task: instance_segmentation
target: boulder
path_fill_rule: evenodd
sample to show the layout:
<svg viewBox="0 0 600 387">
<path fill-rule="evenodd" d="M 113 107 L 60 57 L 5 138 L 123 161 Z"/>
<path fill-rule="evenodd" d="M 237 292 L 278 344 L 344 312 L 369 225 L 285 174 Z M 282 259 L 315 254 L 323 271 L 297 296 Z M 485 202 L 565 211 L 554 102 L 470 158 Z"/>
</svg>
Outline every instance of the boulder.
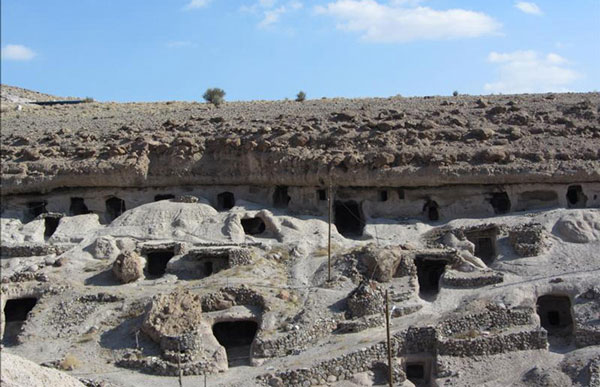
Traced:
<svg viewBox="0 0 600 387">
<path fill-rule="evenodd" d="M 145 263 L 144 259 L 136 253 L 131 251 L 127 251 L 120 254 L 114 262 L 113 267 L 113 272 L 118 279 L 123 283 L 127 283 L 135 281 L 143 276 L 143 272 Z"/>
<path fill-rule="evenodd" d="M 193 366 L 200 369 L 206 369 L 210 372 L 217 372 L 226 370 L 228 366 L 227 356 L 225 348 L 219 344 L 212 332 L 211 326 L 202 319 L 202 301 L 199 295 L 192 293 L 188 290 L 179 289 L 169 294 L 155 296 L 142 324 L 142 331 L 159 344 L 163 352 L 162 357 L 167 361 L 176 362 L 178 358 L 176 354 L 181 353 L 183 358 L 184 366 Z"/>
<path fill-rule="evenodd" d="M 155 297 L 142 325 L 142 330 L 155 341 L 159 344 L 163 336 L 178 336 L 188 332 L 194 331 L 200 324 L 202 320 L 202 304 L 201 297 L 186 290 L 178 289 L 172 293 L 165 295 L 160 295 Z"/>
<path fill-rule="evenodd" d="M 389 247 L 383 248 L 370 244 L 365 247 L 358 252 L 359 260 L 366 271 L 364 274 L 369 278 L 372 278 L 380 282 L 389 282 L 393 277 L 399 264 L 402 259 L 402 250 L 398 247 Z"/>
<path fill-rule="evenodd" d="M 88 248 L 93 257 L 97 259 L 103 259 L 109 260 L 116 259 L 119 255 L 120 252 L 113 237 L 108 235 L 106 236 L 101 236 L 96 239 L 92 243 Z"/>
</svg>

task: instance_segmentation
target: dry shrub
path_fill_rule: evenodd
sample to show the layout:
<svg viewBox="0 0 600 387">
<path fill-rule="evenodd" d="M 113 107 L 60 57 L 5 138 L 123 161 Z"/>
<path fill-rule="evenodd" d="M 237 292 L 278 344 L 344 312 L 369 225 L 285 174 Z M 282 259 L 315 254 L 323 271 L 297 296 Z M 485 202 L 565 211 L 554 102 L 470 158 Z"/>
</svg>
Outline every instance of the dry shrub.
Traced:
<svg viewBox="0 0 600 387">
<path fill-rule="evenodd" d="M 71 371 L 79 367 L 80 363 L 79 359 L 75 356 L 71 354 L 67 354 L 59 364 L 59 368 L 66 371 Z"/>
</svg>

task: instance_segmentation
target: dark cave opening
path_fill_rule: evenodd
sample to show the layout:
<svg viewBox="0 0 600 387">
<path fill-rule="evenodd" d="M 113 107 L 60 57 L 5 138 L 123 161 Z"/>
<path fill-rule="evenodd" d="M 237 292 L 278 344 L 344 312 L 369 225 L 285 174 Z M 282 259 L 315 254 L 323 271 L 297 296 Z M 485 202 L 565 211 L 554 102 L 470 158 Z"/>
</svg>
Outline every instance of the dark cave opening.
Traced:
<svg viewBox="0 0 600 387">
<path fill-rule="evenodd" d="M 568 208 L 585 208 L 587 202 L 587 198 L 584 193 L 581 185 L 573 185 L 568 187 L 567 193 L 566 195 L 568 204 Z"/>
<path fill-rule="evenodd" d="M 511 204 L 509 196 L 506 192 L 498 192 L 492 194 L 492 198 L 490 199 L 490 203 L 492 206 L 495 214 L 504 214 L 509 212 L 511 208 Z"/>
<path fill-rule="evenodd" d="M 439 285 L 440 279 L 445 270 L 447 264 L 446 260 L 422 258 L 418 257 L 415 261 L 417 268 L 417 273 L 420 290 L 420 293 L 427 295 L 433 295 L 439 293 Z"/>
<path fill-rule="evenodd" d="M 60 222 L 61 217 L 55 216 L 46 216 L 44 219 L 44 227 L 45 225 L 44 233 L 44 237 L 47 239 L 51 237 L 54 234 L 58 227 Z"/>
<path fill-rule="evenodd" d="M 126 209 L 125 205 L 125 201 L 117 197 L 112 197 L 107 199 L 105 203 L 106 207 L 106 211 L 108 219 L 111 222 L 122 214 Z"/>
<path fill-rule="evenodd" d="M 386 190 L 382 190 L 378 191 L 378 200 L 381 202 L 386 202 L 388 199 L 388 191 Z"/>
<path fill-rule="evenodd" d="M 154 251 L 146 252 L 147 266 L 147 271 L 149 275 L 156 278 L 161 277 L 165 274 L 167 265 L 169 261 L 173 258 L 174 254 L 173 250 L 158 250 Z"/>
<path fill-rule="evenodd" d="M 222 192 L 217 195 L 217 206 L 218 210 L 228 210 L 234 207 L 235 205 L 235 197 L 233 193 L 229 192 Z"/>
<path fill-rule="evenodd" d="M 156 196 L 155 194 L 154 200 L 155 202 L 165 200 L 170 200 L 175 198 L 176 197 L 172 194 L 157 194 Z"/>
<path fill-rule="evenodd" d="M 494 240 L 490 237 L 480 237 L 475 239 L 475 249 L 474 256 L 481 258 L 487 265 L 492 264 L 496 256 L 496 251 L 495 244 Z"/>
<path fill-rule="evenodd" d="M 213 333 L 218 342 L 226 349 L 229 367 L 246 365 L 250 365 L 251 353 L 251 346 L 259 326 L 255 321 L 247 320 L 238 320 L 234 321 L 216 322 L 213 326 Z"/>
<path fill-rule="evenodd" d="M 276 186 L 275 190 L 273 194 L 273 204 L 275 208 L 287 208 L 290 200 L 291 200 L 290 196 L 288 194 L 288 187 L 286 186 Z"/>
<path fill-rule="evenodd" d="M 438 221 L 440 218 L 439 210 L 439 206 L 436 202 L 432 200 L 428 200 L 425 204 L 423 208 L 423 210 L 426 214 L 428 220 L 431 221 Z"/>
<path fill-rule="evenodd" d="M 263 233 L 266 229 L 265 223 L 262 219 L 258 217 L 251 218 L 241 219 L 241 223 L 244 230 L 245 234 L 250 235 L 258 235 Z"/>
<path fill-rule="evenodd" d="M 548 334 L 552 336 L 567 336 L 573 333 L 573 318 L 571 312 L 571 302 L 568 296 L 556 295 L 542 295 L 537 300 L 537 312 L 540 318 L 541 326 L 548 331 Z"/>
<path fill-rule="evenodd" d="M 27 203 L 28 211 L 30 219 L 34 219 L 41 214 L 49 212 L 46 210 L 47 202 L 45 201 L 40 201 L 38 202 L 31 202 Z"/>
<path fill-rule="evenodd" d="M 83 198 L 77 197 L 71 197 L 70 200 L 70 206 L 69 211 L 71 215 L 75 216 L 80 215 L 89 214 L 90 212 Z"/>
<path fill-rule="evenodd" d="M 345 202 L 339 201 L 334 202 L 334 222 L 339 233 L 346 237 L 356 237 L 362 235 L 365 224 L 359 204 L 354 201 L 347 201 Z"/>
<path fill-rule="evenodd" d="M 319 201 L 326 201 L 327 199 L 327 190 L 323 189 L 319 189 L 318 191 L 317 189 L 317 196 Z"/>
<path fill-rule="evenodd" d="M 209 261 L 205 261 L 203 264 L 204 274 L 206 276 L 210 276 L 213 272 L 213 262 Z"/>
<path fill-rule="evenodd" d="M 37 299 L 33 297 L 24 297 L 26 298 L 11 299 L 7 301 L 3 311 L 5 316 L 5 329 L 2 341 L 5 346 L 13 346 L 18 344 L 17 338 L 20 333 L 22 328 L 26 321 L 29 314 L 37 303 Z"/>
</svg>

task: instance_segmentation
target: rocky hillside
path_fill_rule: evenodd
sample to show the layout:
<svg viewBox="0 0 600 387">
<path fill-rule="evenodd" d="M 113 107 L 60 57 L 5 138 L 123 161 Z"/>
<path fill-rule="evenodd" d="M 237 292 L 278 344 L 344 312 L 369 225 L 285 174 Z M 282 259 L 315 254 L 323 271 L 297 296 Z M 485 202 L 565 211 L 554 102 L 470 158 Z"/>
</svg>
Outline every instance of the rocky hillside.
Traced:
<svg viewBox="0 0 600 387">
<path fill-rule="evenodd" d="M 0 100 L 4 106 L 14 103 L 25 103 L 49 101 L 63 100 L 76 99 L 73 97 L 60 97 L 26 89 L 2 84 L 0 87 L 1 92 L 0 95 Z"/>
<path fill-rule="evenodd" d="M 126 187 L 195 184 L 253 184 L 320 185 L 331 178 L 339 186 L 423 186 L 453 184 L 496 184 L 533 182 L 598 181 L 600 177 L 600 93 L 574 94 L 514 95 L 368 99 L 329 99 L 305 101 L 243 102 L 226 103 L 218 108 L 208 104 L 192 102 L 140 103 L 92 103 L 44 107 L 27 105 L 20 111 L 13 109 L 2 113 L 2 183 L 5 194 L 46 191 L 61 187 L 121 186 Z"/>
</svg>

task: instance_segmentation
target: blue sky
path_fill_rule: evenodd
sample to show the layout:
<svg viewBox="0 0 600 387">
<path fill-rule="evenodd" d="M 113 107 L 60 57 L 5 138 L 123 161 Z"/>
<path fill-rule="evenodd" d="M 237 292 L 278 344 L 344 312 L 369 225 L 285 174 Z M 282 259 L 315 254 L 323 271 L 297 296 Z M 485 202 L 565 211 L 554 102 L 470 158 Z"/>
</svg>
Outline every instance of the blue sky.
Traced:
<svg viewBox="0 0 600 387">
<path fill-rule="evenodd" d="M 63 96 L 89 96 L 103 101 L 199 100 L 207 87 L 222 87 L 227 93 L 226 100 L 292 99 L 299 90 L 304 90 L 309 98 L 444 95 L 457 91 L 472 94 L 600 90 L 600 0 L 504 1 L 380 0 L 1 0 L 2 83 Z"/>
</svg>

